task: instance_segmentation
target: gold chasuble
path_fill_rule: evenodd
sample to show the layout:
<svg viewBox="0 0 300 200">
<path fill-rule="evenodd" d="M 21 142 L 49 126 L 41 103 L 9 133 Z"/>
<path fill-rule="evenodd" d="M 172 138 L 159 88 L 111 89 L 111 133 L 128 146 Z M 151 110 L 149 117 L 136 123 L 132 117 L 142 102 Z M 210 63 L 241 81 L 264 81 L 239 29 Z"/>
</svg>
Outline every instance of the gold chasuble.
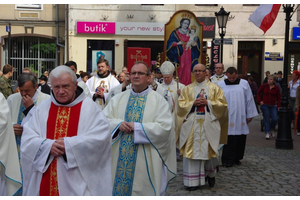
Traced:
<svg viewBox="0 0 300 200">
<path fill-rule="evenodd" d="M 177 134 L 179 135 L 179 139 L 176 141 L 179 147 L 180 138 L 185 138 L 186 143 L 182 146 L 181 153 L 184 151 L 188 153 L 189 156 L 192 160 L 193 150 L 193 145 L 188 145 L 194 141 L 193 134 L 188 133 L 184 131 L 187 136 L 180 135 L 180 131 L 183 124 L 187 119 L 189 115 L 192 115 L 191 110 L 196 99 L 195 94 L 195 87 L 198 85 L 195 81 L 182 90 L 181 94 L 178 100 L 178 108 L 177 115 L 178 125 Z M 211 103 L 213 115 L 214 114 L 220 124 L 221 131 L 220 135 L 220 139 L 219 144 L 227 144 L 228 120 L 228 115 L 227 102 L 223 91 L 220 87 L 206 79 L 205 85 L 208 89 L 208 96 L 207 101 L 208 99 Z M 203 119 L 199 119 L 195 121 L 201 126 L 200 128 L 202 129 L 202 126 L 205 125 Z M 207 156 L 212 157 L 216 157 L 216 155 L 210 148 Z M 202 109 L 204 109 L 200 107 L 200 114 Z M 198 109 L 196 113 L 196 117 L 198 114 Z M 209 121 L 205 123 L 210 123 Z M 193 124 L 190 125 L 193 126 Z"/>
<path fill-rule="evenodd" d="M 133 133 L 122 133 L 120 140 L 119 156 L 118 158 L 116 171 L 113 188 L 113 196 L 131 196 L 132 192 L 136 161 L 138 150 L 138 144 L 134 144 L 134 140 Z M 137 96 L 131 94 L 128 101 L 125 114 L 125 122 L 138 122 L 142 123 L 147 96 L 148 94 L 141 96 Z"/>
<path fill-rule="evenodd" d="M 82 102 L 81 102 L 76 105 L 72 107 L 56 106 L 55 104 L 51 103 L 49 114 L 47 122 L 47 138 L 56 140 L 60 138 L 76 136 L 77 134 L 79 119 Z M 57 158 L 55 157 L 44 174 L 43 175 L 40 186 L 40 196 L 59 196 L 57 177 Z"/>
</svg>

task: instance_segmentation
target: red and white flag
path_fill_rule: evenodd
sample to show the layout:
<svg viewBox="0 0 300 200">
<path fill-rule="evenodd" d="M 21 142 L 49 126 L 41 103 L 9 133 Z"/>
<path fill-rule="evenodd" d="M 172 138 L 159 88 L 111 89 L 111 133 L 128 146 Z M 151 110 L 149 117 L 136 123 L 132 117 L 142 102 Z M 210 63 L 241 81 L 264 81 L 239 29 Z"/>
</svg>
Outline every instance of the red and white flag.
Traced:
<svg viewBox="0 0 300 200">
<path fill-rule="evenodd" d="M 265 33 L 271 27 L 275 20 L 278 14 L 281 4 L 261 4 L 251 15 L 249 18 L 249 20 L 255 24 L 258 27 Z"/>
</svg>

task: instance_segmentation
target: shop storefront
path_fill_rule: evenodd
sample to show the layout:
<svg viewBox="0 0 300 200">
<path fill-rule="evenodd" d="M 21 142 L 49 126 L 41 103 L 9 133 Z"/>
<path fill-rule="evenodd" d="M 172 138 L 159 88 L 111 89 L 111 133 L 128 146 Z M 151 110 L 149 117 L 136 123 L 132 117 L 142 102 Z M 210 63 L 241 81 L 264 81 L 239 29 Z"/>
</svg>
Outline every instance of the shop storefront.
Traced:
<svg viewBox="0 0 300 200">
<path fill-rule="evenodd" d="M 70 60 L 74 60 L 78 65 L 78 71 L 82 70 L 91 73 L 97 69 L 96 64 L 98 59 L 102 57 L 108 60 L 110 65 L 110 68 L 120 73 L 123 66 L 130 67 L 133 61 L 143 60 L 148 62 L 150 66 L 157 62 L 158 55 L 160 55 L 163 62 L 164 40 L 164 29 L 165 23 L 155 22 L 100 22 L 78 21 L 76 23 L 76 32 L 70 34 Z M 203 26 L 203 46 L 204 44 L 203 52 L 204 58 L 202 59 L 205 63 L 205 57 L 208 48 L 207 41 L 210 41 L 215 35 L 215 17 L 197 17 Z M 136 52 L 129 51 L 127 50 L 131 48 L 136 48 Z M 141 52 L 150 52 L 145 55 L 141 54 Z M 86 61 L 84 61 L 84 55 L 86 55 Z M 207 59 L 209 63 L 208 57 L 211 55 L 207 55 Z"/>
</svg>

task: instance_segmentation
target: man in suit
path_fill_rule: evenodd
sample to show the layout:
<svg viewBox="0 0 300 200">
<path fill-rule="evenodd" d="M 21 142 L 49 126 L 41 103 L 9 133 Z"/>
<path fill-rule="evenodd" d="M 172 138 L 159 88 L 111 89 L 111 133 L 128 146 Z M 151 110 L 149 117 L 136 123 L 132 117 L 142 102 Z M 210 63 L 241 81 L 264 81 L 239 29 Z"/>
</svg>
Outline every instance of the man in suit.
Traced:
<svg viewBox="0 0 300 200">
<path fill-rule="evenodd" d="M 284 78 L 282 78 L 282 71 L 278 71 L 277 76 L 277 81 L 280 85 L 282 89 L 282 85 L 284 81 Z"/>
</svg>

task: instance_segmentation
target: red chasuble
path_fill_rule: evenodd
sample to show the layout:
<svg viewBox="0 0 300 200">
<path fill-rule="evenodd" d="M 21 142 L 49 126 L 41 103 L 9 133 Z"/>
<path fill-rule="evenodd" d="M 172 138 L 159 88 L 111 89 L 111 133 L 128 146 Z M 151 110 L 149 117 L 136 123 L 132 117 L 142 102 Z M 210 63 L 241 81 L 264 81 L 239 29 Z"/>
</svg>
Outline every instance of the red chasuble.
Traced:
<svg viewBox="0 0 300 200">
<path fill-rule="evenodd" d="M 77 135 L 79 119 L 82 102 L 81 102 L 76 105 L 72 107 L 55 106 L 57 105 L 51 103 L 49 114 L 47 122 L 47 134 L 46 139 L 52 139 L 56 140 L 60 138 L 76 136 Z M 55 157 L 45 173 L 43 175 L 40 186 L 40 196 L 59 196 L 58 186 L 57 179 L 57 158 Z"/>
</svg>

